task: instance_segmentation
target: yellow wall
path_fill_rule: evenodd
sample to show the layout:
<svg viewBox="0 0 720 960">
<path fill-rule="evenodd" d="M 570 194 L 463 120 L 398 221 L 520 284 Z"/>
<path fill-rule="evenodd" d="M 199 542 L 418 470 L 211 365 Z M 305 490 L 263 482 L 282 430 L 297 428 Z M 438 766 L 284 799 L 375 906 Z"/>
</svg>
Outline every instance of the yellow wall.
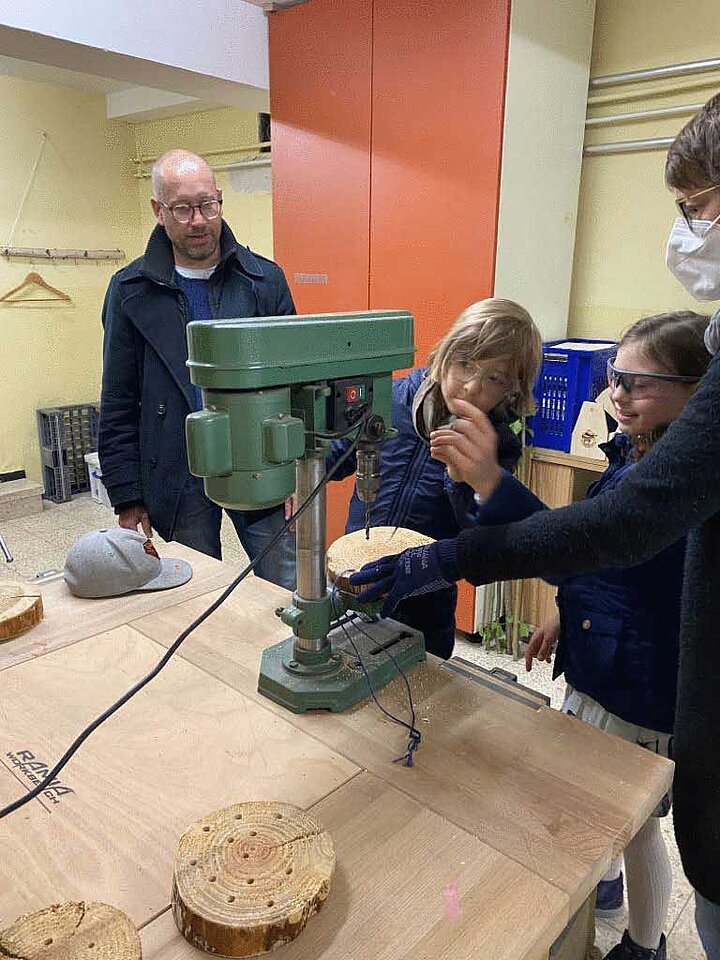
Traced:
<svg viewBox="0 0 720 960">
<path fill-rule="evenodd" d="M 703 312 L 711 305 L 696 304 L 664 266 L 665 246 L 675 213 L 672 197 L 663 185 L 664 150 L 653 152 L 584 157 L 570 307 L 569 334 L 584 337 L 617 337 L 630 323 L 642 316 L 667 310 L 691 307 Z M 694 0 L 690 17 L 686 8 L 671 0 L 597 0 L 591 75 L 595 76 L 716 57 L 720 22 L 720 4 L 715 0 Z M 685 79 L 626 85 L 590 93 L 589 117 L 703 102 L 720 89 L 720 71 Z M 586 143 L 674 136 L 692 114 L 682 117 L 626 122 L 587 132 Z"/>
<path fill-rule="evenodd" d="M 120 248 L 135 256 L 139 240 L 139 220 L 131 159 L 133 144 L 131 128 L 105 122 L 105 97 L 68 88 L 8 77 L 0 77 L 0 111 L 4 120 L 0 152 L 3 188 L 0 192 L 0 242 L 7 243 L 44 131 L 49 135 L 13 239 L 13 246 L 73 248 Z M 0 380 L 0 473 L 23 468 L 32 478 L 40 478 L 40 460 L 35 413 L 37 407 L 98 400 L 100 384 L 101 342 L 100 307 L 109 278 L 119 264 L 108 262 L 11 261 L 0 257 L 0 295 L 20 283 L 30 271 L 39 272 L 50 284 L 69 293 L 72 302 L 0 304 L 0 342 L 2 346 L 2 373 Z"/>
<path fill-rule="evenodd" d="M 14 246 L 125 249 L 128 261 L 141 253 L 153 224 L 149 201 L 149 179 L 135 179 L 139 168 L 132 159 L 144 155 L 154 156 L 175 146 L 202 152 L 230 148 L 257 142 L 256 114 L 228 108 L 135 125 L 106 119 L 105 95 L 82 92 L 71 88 L 0 76 L 0 105 L 5 130 L 0 147 L 3 190 L 0 194 L 0 244 L 6 243 L 45 130 L 49 136 L 13 239 Z M 108 262 L 9 261 L 0 257 L 0 294 L 20 283 L 29 271 L 37 271 L 51 284 L 71 294 L 71 303 L 0 305 L 3 369 L 0 381 L 0 473 L 23 469 L 33 479 L 42 479 L 35 413 L 37 407 L 97 401 L 100 393 L 102 333 L 100 313 L 109 278 L 123 264 Z M 225 199 L 225 216 L 239 239 L 264 255 L 272 256 L 270 192 L 237 193 L 225 172 L 217 174 Z M 242 159 L 241 153 L 216 158 L 223 161 Z"/>
</svg>

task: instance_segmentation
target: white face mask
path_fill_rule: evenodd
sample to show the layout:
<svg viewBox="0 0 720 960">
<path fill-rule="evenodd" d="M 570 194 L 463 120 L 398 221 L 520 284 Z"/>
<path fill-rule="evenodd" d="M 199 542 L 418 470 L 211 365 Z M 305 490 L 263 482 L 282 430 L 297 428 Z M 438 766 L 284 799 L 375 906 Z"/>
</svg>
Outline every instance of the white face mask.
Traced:
<svg viewBox="0 0 720 960">
<path fill-rule="evenodd" d="M 670 270 L 688 292 L 697 300 L 706 301 L 720 300 L 720 227 L 716 227 L 720 219 L 719 217 L 712 221 L 694 220 L 692 224 L 698 236 L 692 232 L 683 218 L 677 218 L 673 225 L 668 242 L 666 256 L 666 264 Z"/>
</svg>

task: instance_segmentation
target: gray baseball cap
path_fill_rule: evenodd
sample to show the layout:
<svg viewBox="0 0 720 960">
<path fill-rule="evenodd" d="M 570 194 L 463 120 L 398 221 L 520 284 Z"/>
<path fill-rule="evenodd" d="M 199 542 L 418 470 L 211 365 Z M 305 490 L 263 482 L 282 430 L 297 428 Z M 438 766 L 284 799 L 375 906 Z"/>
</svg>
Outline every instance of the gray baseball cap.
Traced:
<svg viewBox="0 0 720 960">
<path fill-rule="evenodd" d="M 115 596 L 137 591 L 151 591 L 168 589 L 188 582 L 192 576 L 192 567 L 186 561 L 159 557 L 151 541 L 143 534 L 133 530 L 118 527 L 94 531 L 81 536 L 72 546 L 67 556 L 64 572 L 64 578 L 71 592 L 77 596 L 85 598 L 97 598 Z"/>
</svg>

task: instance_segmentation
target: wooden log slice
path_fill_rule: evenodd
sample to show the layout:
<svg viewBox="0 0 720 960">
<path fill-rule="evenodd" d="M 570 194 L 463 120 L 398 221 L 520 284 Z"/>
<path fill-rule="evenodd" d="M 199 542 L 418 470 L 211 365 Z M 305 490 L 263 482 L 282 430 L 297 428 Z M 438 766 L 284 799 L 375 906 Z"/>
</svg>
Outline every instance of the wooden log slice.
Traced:
<svg viewBox="0 0 720 960">
<path fill-rule="evenodd" d="M 175 861 L 172 900 L 175 921 L 183 936 L 194 946 L 225 957 L 247 957 L 259 955 L 296 938 L 311 916 L 318 911 L 328 894 L 335 863 L 334 845 L 330 836 L 311 815 L 291 804 L 274 802 L 248 802 L 234 805 L 210 814 L 191 826 L 181 839 Z"/>
<path fill-rule="evenodd" d="M 141 960 L 141 942 L 135 927 L 126 915 L 112 906 L 98 902 L 70 902 L 51 906 L 20 918 L 11 926 L 0 932 L 0 956 L 36 960 Z"/>
<path fill-rule="evenodd" d="M 15 637 L 39 624 L 43 617 L 43 609 L 42 598 L 38 589 L 19 582 L 0 580 L 0 641 L 4 641 Z"/>
<path fill-rule="evenodd" d="M 348 593 L 359 593 L 363 588 L 350 586 L 348 579 L 349 573 L 359 570 L 363 565 L 388 555 L 400 553 L 406 549 L 432 543 L 432 538 L 412 530 L 387 526 L 370 527 L 370 539 L 366 539 L 365 529 L 359 530 L 338 538 L 326 551 L 326 567 L 329 584 L 336 583 L 338 589 Z"/>
</svg>

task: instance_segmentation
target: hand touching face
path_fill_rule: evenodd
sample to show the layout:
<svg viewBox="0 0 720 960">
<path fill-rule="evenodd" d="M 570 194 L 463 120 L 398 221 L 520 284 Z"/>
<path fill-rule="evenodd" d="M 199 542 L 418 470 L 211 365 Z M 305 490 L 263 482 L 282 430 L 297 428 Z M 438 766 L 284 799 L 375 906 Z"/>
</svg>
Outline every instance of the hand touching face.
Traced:
<svg viewBox="0 0 720 960">
<path fill-rule="evenodd" d="M 485 413 L 468 401 L 457 398 L 454 404 L 457 419 L 449 426 L 433 431 L 430 438 L 431 456 L 447 465 L 450 478 L 455 481 L 467 483 L 484 499 L 488 498 L 500 483 L 501 469 L 497 461 L 497 433 Z"/>
</svg>

